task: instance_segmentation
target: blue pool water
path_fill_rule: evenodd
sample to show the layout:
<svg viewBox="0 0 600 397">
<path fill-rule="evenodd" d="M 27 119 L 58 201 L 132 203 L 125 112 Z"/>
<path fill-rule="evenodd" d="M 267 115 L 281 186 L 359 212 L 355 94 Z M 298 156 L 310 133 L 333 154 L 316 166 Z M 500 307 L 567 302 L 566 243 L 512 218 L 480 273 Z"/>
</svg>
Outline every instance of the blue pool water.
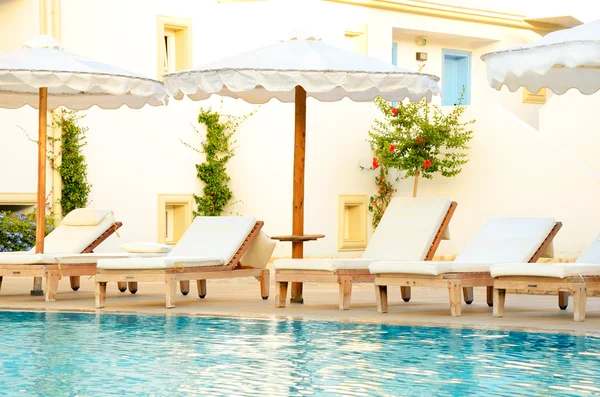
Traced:
<svg viewBox="0 0 600 397">
<path fill-rule="evenodd" d="M 399 396 L 525 395 L 534 396 L 600 395 L 600 337 L 591 336 L 581 337 L 566 335 L 341 323 L 159 316 L 15 312 L 0 312 L 0 396 L 93 396 L 116 395 L 180 396 Z"/>
</svg>

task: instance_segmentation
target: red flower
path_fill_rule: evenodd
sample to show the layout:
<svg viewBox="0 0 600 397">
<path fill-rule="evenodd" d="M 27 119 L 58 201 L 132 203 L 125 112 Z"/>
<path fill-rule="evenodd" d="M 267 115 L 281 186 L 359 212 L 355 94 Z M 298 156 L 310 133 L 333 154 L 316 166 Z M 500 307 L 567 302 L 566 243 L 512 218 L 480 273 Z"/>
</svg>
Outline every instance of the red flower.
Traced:
<svg viewBox="0 0 600 397">
<path fill-rule="evenodd" d="M 420 137 L 417 137 L 417 141 L 420 145 L 421 144 L 423 143 Z"/>
<path fill-rule="evenodd" d="M 396 108 L 392 108 L 392 109 L 391 111 L 394 116 L 397 115 L 398 111 L 398 109 Z"/>
<path fill-rule="evenodd" d="M 426 170 L 428 168 L 431 167 L 432 163 L 430 159 L 426 159 L 428 160 L 424 161 L 423 165 Z"/>
<path fill-rule="evenodd" d="M 395 150 L 395 145 L 391 144 L 389 149 L 390 153 L 393 153 Z"/>
<path fill-rule="evenodd" d="M 372 163 L 372 165 L 373 169 L 377 169 L 379 166 L 379 164 L 376 157 L 374 157 Z"/>
</svg>

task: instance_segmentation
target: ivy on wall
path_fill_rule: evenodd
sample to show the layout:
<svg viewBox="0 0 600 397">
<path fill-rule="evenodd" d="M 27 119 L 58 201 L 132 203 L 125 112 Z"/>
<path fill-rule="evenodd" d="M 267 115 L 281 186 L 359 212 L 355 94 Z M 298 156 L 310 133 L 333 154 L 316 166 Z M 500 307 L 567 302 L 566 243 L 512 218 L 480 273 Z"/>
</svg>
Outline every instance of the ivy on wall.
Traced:
<svg viewBox="0 0 600 397">
<path fill-rule="evenodd" d="M 231 139 L 241 123 L 253 114 L 242 116 L 234 116 L 207 109 L 201 108 L 198 117 L 198 123 L 206 125 L 206 137 L 202 140 L 200 149 L 182 141 L 185 146 L 205 155 L 205 162 L 196 165 L 197 176 L 204 184 L 203 195 L 194 195 L 197 208 L 194 212 L 194 216 L 218 216 L 222 214 L 226 206 L 230 204 L 234 196 L 228 185 L 231 178 L 227 173 L 227 164 L 235 152 L 235 141 Z M 200 134 L 197 128 L 196 133 Z"/>
<path fill-rule="evenodd" d="M 67 215 L 71 211 L 77 208 L 83 208 L 87 206 L 89 194 L 91 190 L 91 185 L 88 181 L 87 176 L 87 165 L 85 157 L 82 152 L 82 148 L 87 144 L 85 135 L 88 129 L 78 124 L 82 116 L 73 111 L 63 111 L 55 116 L 54 121 L 62 130 L 60 139 L 61 143 L 61 162 L 58 167 L 54 167 L 54 160 L 56 156 L 51 156 L 50 160 L 53 168 L 57 168 L 62 180 L 62 186 L 60 202 L 63 216 Z"/>
</svg>

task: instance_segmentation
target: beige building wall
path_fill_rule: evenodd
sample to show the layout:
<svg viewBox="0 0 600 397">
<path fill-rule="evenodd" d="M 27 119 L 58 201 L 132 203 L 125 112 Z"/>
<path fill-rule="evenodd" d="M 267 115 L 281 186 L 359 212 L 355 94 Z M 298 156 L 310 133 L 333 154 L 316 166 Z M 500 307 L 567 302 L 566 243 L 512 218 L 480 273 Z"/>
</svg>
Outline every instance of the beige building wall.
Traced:
<svg viewBox="0 0 600 397">
<path fill-rule="evenodd" d="M 33 140 L 37 139 L 38 129 L 38 112 L 27 107 L 19 109 L 0 109 L 0 147 L 2 151 L 0 158 L 0 193 L 35 193 L 37 186 L 37 148 L 36 143 L 29 140 L 28 136 Z M 11 50 L 18 48 L 25 42 L 39 33 L 39 9 L 37 0 L 6 0 L 0 2 L 0 52 Z"/>
<path fill-rule="evenodd" d="M 472 103 L 465 117 L 477 119 L 469 163 L 459 177 L 448 179 L 441 177 L 420 183 L 419 195 L 446 196 L 460 203 L 451 225 L 452 240 L 441 243 L 439 254 L 458 253 L 487 218 L 498 216 L 552 216 L 566 223 L 556 242 L 557 254 L 570 256 L 582 250 L 600 230 L 598 196 L 597 159 L 594 155 L 593 117 L 577 109 L 586 109 L 592 115 L 596 100 L 589 101 L 577 93 L 561 98 L 550 95 L 546 105 L 523 104 L 521 93 L 497 92 L 488 87 L 481 53 L 532 40 L 540 36 L 530 30 L 352 6 L 331 2 L 309 1 L 299 8 L 283 1 L 248 2 L 115 0 L 62 0 L 62 42 L 68 50 L 156 78 L 157 68 L 157 15 L 188 19 L 192 22 L 192 64 L 199 65 L 226 55 L 233 55 L 289 37 L 299 25 L 301 33 L 315 33 L 334 45 L 349 46 L 345 33 L 366 26 L 366 47 L 369 54 L 390 62 L 392 42 L 398 43 L 398 66 L 416 70 L 415 51 L 428 52 L 425 72 L 441 75 L 441 51 L 445 48 L 472 51 Z M 104 246 L 103 251 L 115 250 L 119 241 L 157 240 L 158 196 L 199 193 L 202 186 L 196 177 L 195 166 L 203 156 L 183 146 L 180 140 L 200 144 L 194 129 L 199 106 L 220 108 L 222 99 L 215 97 L 203 102 L 174 101 L 164 108 L 104 110 L 91 108 L 82 122 L 89 128 L 86 152 L 92 189 L 91 206 L 111 208 L 124 225 L 119 232 L 121 238 Z M 304 245 L 306 256 L 357 256 L 361 252 L 338 252 L 338 195 L 369 195 L 374 193 L 373 173 L 359 170 L 359 165 L 369 166 L 372 155 L 365 138 L 378 112 L 371 103 L 321 103 L 308 99 L 305 220 L 305 233 L 324 233 L 326 239 Z M 229 211 L 254 216 L 265 221 L 265 231 L 272 235 L 291 233 L 293 124 L 294 106 L 273 101 L 259 107 L 226 98 L 223 102 L 224 112 L 241 115 L 256 110 L 256 114 L 242 125 L 237 134 L 238 149 L 230 164 L 231 187 L 239 201 Z M 18 170 L 0 181 L 0 191 L 35 189 L 35 146 L 24 139 L 16 124 L 36 133 L 37 115 L 30 108 L 14 111 L 0 110 L 0 140 L 14 148 L 0 158 L 0 168 Z M 397 195 L 410 195 L 412 180 L 399 181 Z M 291 254 L 288 242 L 277 246 L 276 257 Z M 428 46 L 418 47 L 413 40 L 420 35 L 428 38 Z M 8 13 L 0 7 L 0 22 Z M 585 160 L 586 169 L 573 156 Z"/>
</svg>

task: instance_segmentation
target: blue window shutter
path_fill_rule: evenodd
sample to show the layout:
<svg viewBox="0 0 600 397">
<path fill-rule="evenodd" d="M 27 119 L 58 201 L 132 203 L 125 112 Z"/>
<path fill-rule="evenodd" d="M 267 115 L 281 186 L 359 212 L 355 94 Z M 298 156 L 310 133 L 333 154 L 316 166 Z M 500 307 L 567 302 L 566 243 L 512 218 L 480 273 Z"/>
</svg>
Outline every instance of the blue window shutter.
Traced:
<svg viewBox="0 0 600 397">
<path fill-rule="evenodd" d="M 443 56 L 442 85 L 442 106 L 457 106 L 463 87 L 465 87 L 465 93 L 462 104 L 465 105 L 470 105 L 471 101 L 471 53 L 465 51 L 451 50 L 443 49 Z"/>
<path fill-rule="evenodd" d="M 395 42 L 393 42 L 392 45 L 392 64 L 397 66 L 398 64 L 397 55 L 398 57 L 398 44 Z M 395 107 L 397 106 L 397 102 L 392 102 L 392 106 Z"/>
</svg>

